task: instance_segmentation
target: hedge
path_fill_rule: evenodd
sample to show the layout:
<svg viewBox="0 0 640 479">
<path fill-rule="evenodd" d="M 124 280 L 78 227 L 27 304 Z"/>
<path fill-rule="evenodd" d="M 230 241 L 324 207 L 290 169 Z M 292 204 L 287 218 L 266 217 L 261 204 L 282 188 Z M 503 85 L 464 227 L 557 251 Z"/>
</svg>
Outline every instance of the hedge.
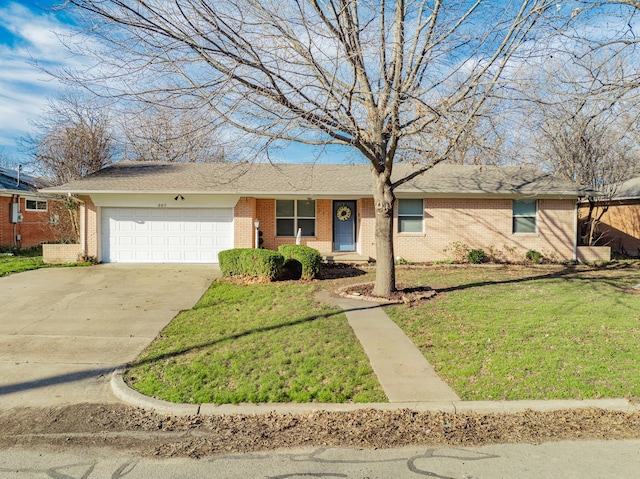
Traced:
<svg viewBox="0 0 640 479">
<path fill-rule="evenodd" d="M 273 281 L 280 275 L 284 265 L 284 257 L 279 253 L 272 250 L 249 248 L 238 248 L 222 251 L 218 255 L 219 266 L 223 276 L 246 275 Z"/>
<path fill-rule="evenodd" d="M 279 246 L 278 250 L 285 260 L 284 268 L 293 271 L 300 271 L 300 279 L 312 279 L 318 277 L 321 271 L 322 263 L 322 256 L 318 251 L 308 246 L 302 245 L 287 244 Z"/>
</svg>

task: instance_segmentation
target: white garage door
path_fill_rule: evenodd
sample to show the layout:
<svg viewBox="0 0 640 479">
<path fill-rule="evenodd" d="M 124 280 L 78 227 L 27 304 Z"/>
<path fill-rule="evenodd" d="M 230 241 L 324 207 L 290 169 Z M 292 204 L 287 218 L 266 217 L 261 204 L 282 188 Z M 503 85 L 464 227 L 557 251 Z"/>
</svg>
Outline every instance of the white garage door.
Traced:
<svg viewBox="0 0 640 479">
<path fill-rule="evenodd" d="M 190 209 L 150 208 L 103 208 L 101 218 L 102 262 L 142 263 L 218 263 L 217 256 L 219 252 L 233 247 L 233 208 Z"/>
</svg>

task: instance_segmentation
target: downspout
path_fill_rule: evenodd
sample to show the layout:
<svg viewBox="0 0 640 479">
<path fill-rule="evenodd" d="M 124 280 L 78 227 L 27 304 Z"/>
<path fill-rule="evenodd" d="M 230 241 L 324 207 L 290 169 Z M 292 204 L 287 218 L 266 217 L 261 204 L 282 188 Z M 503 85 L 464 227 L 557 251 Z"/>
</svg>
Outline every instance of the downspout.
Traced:
<svg viewBox="0 0 640 479">
<path fill-rule="evenodd" d="M 16 218 L 16 222 L 13 223 L 13 247 L 16 248 L 18 247 L 18 238 L 17 240 L 18 234 L 17 229 L 18 225 L 17 220 Z M 17 203 L 18 207 L 18 216 L 20 213 L 20 199 L 21 199 L 20 195 L 14 195 L 12 201 L 13 203 Z"/>
<path fill-rule="evenodd" d="M 573 261 L 577 261 L 578 239 L 578 213 L 579 207 L 578 209 L 580 199 L 579 197 L 575 204 L 574 209 L 574 222 L 573 255 Z"/>
</svg>

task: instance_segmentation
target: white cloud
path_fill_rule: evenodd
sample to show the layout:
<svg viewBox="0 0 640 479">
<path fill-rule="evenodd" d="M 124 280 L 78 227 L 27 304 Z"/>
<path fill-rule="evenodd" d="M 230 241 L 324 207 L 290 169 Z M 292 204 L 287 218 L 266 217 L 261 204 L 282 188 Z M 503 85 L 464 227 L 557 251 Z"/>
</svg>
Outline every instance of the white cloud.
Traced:
<svg viewBox="0 0 640 479">
<path fill-rule="evenodd" d="M 0 8 L 0 16 L 3 28 L 11 34 L 0 36 L 0 148 L 12 156 L 17 156 L 16 145 L 17 139 L 30 131 L 29 120 L 37 117 L 48 100 L 61 85 L 45 72 L 34 66 L 34 61 L 52 70 L 77 63 L 78 59 L 72 59 L 59 40 L 57 34 L 69 32 L 69 28 L 52 13 L 32 10 L 14 2 Z"/>
</svg>

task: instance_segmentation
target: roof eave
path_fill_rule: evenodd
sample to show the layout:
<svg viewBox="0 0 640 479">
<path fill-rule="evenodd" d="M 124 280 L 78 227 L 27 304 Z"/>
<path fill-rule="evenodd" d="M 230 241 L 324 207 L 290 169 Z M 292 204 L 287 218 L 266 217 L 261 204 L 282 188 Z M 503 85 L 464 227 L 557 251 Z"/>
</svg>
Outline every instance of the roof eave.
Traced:
<svg viewBox="0 0 640 479">
<path fill-rule="evenodd" d="M 369 198 L 373 196 L 371 192 L 359 191 L 329 192 L 307 191 L 266 191 L 262 192 L 252 191 L 211 191 L 175 189 L 151 190 L 138 191 L 106 189 L 86 190 L 78 190 L 47 188 L 38 191 L 44 194 L 59 194 L 66 195 L 70 194 L 83 195 L 105 194 L 122 195 L 174 195 L 178 193 L 193 195 L 235 195 L 260 198 L 289 197 L 296 197 L 326 199 L 339 198 L 343 199 L 358 198 Z M 412 197 L 435 198 L 512 198 L 525 197 L 548 198 L 577 198 L 585 196 L 582 192 L 572 191 L 525 192 L 519 191 L 448 191 L 404 190 L 396 192 L 396 196 L 402 198 Z"/>
</svg>

